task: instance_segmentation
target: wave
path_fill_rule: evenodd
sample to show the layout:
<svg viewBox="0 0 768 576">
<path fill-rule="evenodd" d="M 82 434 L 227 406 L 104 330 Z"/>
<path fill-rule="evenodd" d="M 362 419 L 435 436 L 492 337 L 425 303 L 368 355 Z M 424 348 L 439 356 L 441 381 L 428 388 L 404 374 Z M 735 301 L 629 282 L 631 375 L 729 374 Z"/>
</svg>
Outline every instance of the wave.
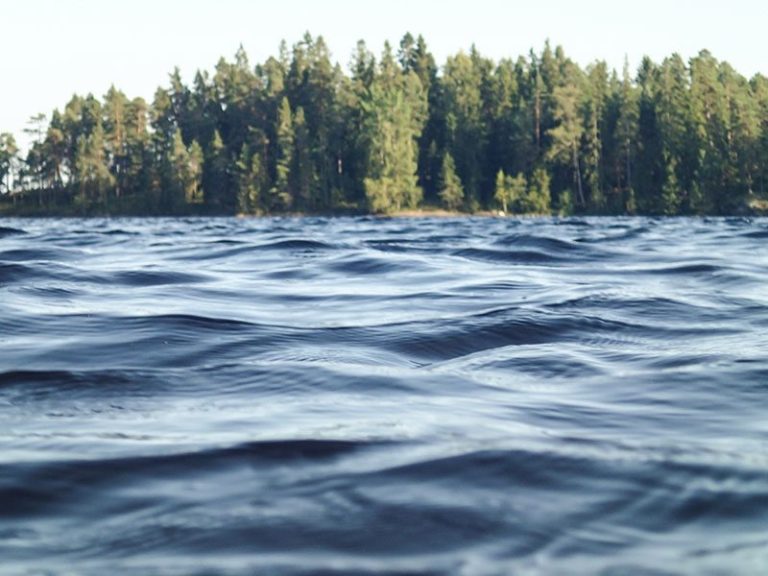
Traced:
<svg viewBox="0 0 768 576">
<path fill-rule="evenodd" d="M 10 227 L 0 226 L 0 238 L 8 236 L 23 235 L 27 233 L 21 229 Z"/>
<path fill-rule="evenodd" d="M 11 220 L 0 231 L 0 553 L 7 573 L 219 574 L 669 573 L 746 572 L 768 562 L 764 520 L 768 513 L 768 450 L 765 443 L 768 304 L 763 220 L 609 219 L 364 219 Z"/>
<path fill-rule="evenodd" d="M 742 235 L 746 238 L 753 239 L 763 239 L 768 238 L 768 229 L 762 229 L 746 232 Z"/>
<path fill-rule="evenodd" d="M 562 262 L 563 258 L 543 251 L 529 250 L 495 250 L 475 248 L 466 248 L 454 252 L 455 256 L 472 260 L 477 260 L 487 262 L 491 262 L 528 265 L 529 264 L 537 264 L 548 265 Z"/>
<path fill-rule="evenodd" d="M 127 271 L 111 274 L 105 281 L 136 287 L 159 286 L 177 284 L 190 284 L 203 283 L 207 281 L 206 277 L 200 274 L 195 274 L 180 272 L 152 271 L 143 270 L 141 271 Z"/>
<path fill-rule="evenodd" d="M 505 236 L 494 241 L 494 245 L 503 246 L 526 247 L 544 251 L 547 253 L 579 253 L 585 251 L 583 246 L 576 242 L 564 240 L 547 236 L 524 234 L 514 234 Z"/>
<path fill-rule="evenodd" d="M 326 243 L 312 240 L 300 239 L 293 239 L 289 240 L 282 240 L 259 245 L 254 248 L 261 250 L 271 250 L 280 251 L 287 250 L 291 251 L 300 250 L 314 251 L 319 250 L 331 250 L 336 248 L 336 247 Z"/>
</svg>

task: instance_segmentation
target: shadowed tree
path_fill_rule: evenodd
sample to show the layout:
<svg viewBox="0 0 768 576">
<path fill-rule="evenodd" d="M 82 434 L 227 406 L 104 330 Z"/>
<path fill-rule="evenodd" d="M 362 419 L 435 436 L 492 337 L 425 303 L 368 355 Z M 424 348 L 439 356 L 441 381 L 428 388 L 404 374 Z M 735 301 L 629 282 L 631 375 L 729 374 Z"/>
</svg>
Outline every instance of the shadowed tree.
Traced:
<svg viewBox="0 0 768 576">
<path fill-rule="evenodd" d="M 446 147 L 455 160 L 457 171 L 462 181 L 468 201 L 476 204 L 481 199 L 481 187 L 483 179 L 483 159 L 485 155 L 488 137 L 483 108 L 482 87 L 483 80 L 482 71 L 475 59 L 462 52 L 455 56 L 449 57 L 444 67 L 442 82 L 445 116 L 445 127 L 447 138 Z"/>
<path fill-rule="evenodd" d="M 576 86 L 569 85 L 556 88 L 553 95 L 554 105 L 554 117 L 557 125 L 548 132 L 551 142 L 547 157 L 551 160 L 571 167 L 580 205 L 582 207 L 586 205 L 583 189 L 582 177 L 580 163 L 580 144 L 584 130 L 579 111 L 581 93 Z"/>
<path fill-rule="evenodd" d="M 288 210 L 293 204 L 294 196 L 291 187 L 291 170 L 293 162 L 294 144 L 294 134 L 291 108 L 288 98 L 284 97 L 279 108 L 276 127 L 277 141 L 277 160 L 274 184 L 270 192 L 269 208 L 273 210 Z"/>
<path fill-rule="evenodd" d="M 260 212 L 264 205 L 263 195 L 266 184 L 265 174 L 260 155 L 252 152 L 248 145 L 244 144 L 236 166 L 238 177 L 238 190 L 237 194 L 238 202 L 238 212 L 242 214 L 255 214 Z"/>
</svg>

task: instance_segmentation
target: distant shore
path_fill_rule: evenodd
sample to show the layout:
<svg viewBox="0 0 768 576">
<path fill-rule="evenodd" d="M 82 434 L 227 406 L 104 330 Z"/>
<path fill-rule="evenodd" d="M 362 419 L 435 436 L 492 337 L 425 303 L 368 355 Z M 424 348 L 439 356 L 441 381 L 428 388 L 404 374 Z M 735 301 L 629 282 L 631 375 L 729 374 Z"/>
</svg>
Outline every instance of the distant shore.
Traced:
<svg viewBox="0 0 768 576">
<path fill-rule="evenodd" d="M 425 208 L 423 209 L 416 209 L 396 211 L 390 214 L 381 215 L 385 217 L 402 218 L 450 218 L 473 217 L 495 217 L 514 216 L 508 215 L 501 211 L 482 211 L 472 212 L 454 211 L 441 209 Z"/>
<path fill-rule="evenodd" d="M 378 215 L 407 218 L 434 218 L 499 216 L 498 208 L 515 215 L 751 216 L 768 214 L 768 131 L 763 120 L 768 102 L 768 79 L 760 75 L 749 79 L 705 50 L 686 62 L 675 53 L 658 64 L 646 57 L 637 72 L 610 70 L 603 61 L 583 68 L 547 42 L 541 51 L 495 61 L 474 49 L 451 56 L 440 66 L 423 38 L 405 34 L 397 51 L 387 43 L 379 58 L 361 44 L 347 70 L 332 60 L 324 39 L 307 34 L 290 48 L 253 66 L 241 46 L 233 60 L 221 59 L 212 74 L 201 72 L 187 85 L 178 68 L 170 75 L 170 85 L 158 87 L 152 101 L 130 96 L 113 86 L 102 96 L 76 94 L 49 114 L 35 114 L 27 123 L 24 148 L 11 133 L 0 132 L 0 214 L 27 216 L 233 216 L 242 214 L 289 216 L 304 213 L 319 216 Z"/>
<path fill-rule="evenodd" d="M 130 210 L 91 210 L 83 212 L 71 206 L 58 207 L 54 209 L 28 205 L 20 206 L 0 202 L 0 219 L 9 218 L 183 218 L 208 217 L 263 218 L 342 217 L 369 217 L 385 219 L 395 218 L 412 219 L 440 218 L 444 219 L 459 218 L 506 218 L 523 219 L 565 216 L 583 217 L 616 216 L 605 214 L 581 213 L 565 215 L 555 213 L 547 214 L 524 214 L 506 213 L 501 210 L 483 210 L 473 211 L 450 210 L 431 205 L 413 209 L 406 209 L 383 213 L 375 213 L 357 208 L 350 208 L 331 211 L 305 212 L 301 211 L 248 214 L 223 212 L 215 213 L 190 211 L 177 213 L 146 213 Z M 720 215 L 724 217 L 732 216 L 761 217 L 768 217 L 768 199 L 753 197 L 744 203 L 736 213 Z M 655 215 L 643 214 L 625 214 L 625 216 L 646 217 Z M 703 214 L 690 216 L 710 217 L 714 215 Z"/>
</svg>

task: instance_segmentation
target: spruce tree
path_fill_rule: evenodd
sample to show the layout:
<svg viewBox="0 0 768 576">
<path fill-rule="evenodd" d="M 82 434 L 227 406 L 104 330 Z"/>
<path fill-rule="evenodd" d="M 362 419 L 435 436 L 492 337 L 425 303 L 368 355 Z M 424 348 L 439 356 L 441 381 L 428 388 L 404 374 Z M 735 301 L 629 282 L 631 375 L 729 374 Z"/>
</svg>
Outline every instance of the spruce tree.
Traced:
<svg viewBox="0 0 768 576">
<path fill-rule="evenodd" d="M 551 213 L 550 177 L 545 169 L 539 167 L 534 170 L 529 182 L 529 187 L 526 198 L 527 210 L 531 213 L 539 215 L 547 215 Z M 568 207 L 566 213 L 570 213 L 570 207 Z"/>
<path fill-rule="evenodd" d="M 262 194 L 265 187 L 265 175 L 259 155 L 252 153 L 248 145 L 244 143 L 236 165 L 237 171 L 237 211 L 241 214 L 256 214 L 263 210 L 264 204 Z"/>
<path fill-rule="evenodd" d="M 464 204 L 464 190 L 460 179 L 456 173 L 455 164 L 453 158 L 449 153 L 445 153 L 443 160 L 441 174 L 440 173 L 439 195 L 445 207 L 450 210 L 457 210 Z"/>
<path fill-rule="evenodd" d="M 230 162 L 227 148 L 218 130 L 216 130 L 205 154 L 203 177 L 204 195 L 205 203 L 215 211 L 226 210 L 231 205 L 230 194 L 229 167 Z"/>
<path fill-rule="evenodd" d="M 426 117 L 426 101 L 420 81 L 414 72 L 402 73 L 387 44 L 378 72 L 367 94 L 362 101 L 367 150 L 367 167 L 364 182 L 365 192 L 370 209 L 374 212 L 383 213 L 395 211 L 405 208 L 415 208 L 422 199 L 422 191 L 418 184 L 417 168 L 418 140 Z"/>
<path fill-rule="evenodd" d="M 291 107 L 287 97 L 283 97 L 279 108 L 276 127 L 277 141 L 277 157 L 275 181 L 270 193 L 270 208 L 276 210 L 287 210 L 293 205 L 294 197 L 291 185 L 291 172 L 294 150 L 294 134 Z"/>
<path fill-rule="evenodd" d="M 315 209 L 321 204 L 320 200 L 314 192 L 315 187 L 310 138 L 303 108 L 299 107 L 296 112 L 294 123 L 294 148 L 293 159 L 294 163 L 292 171 L 293 188 L 300 208 L 305 209 Z"/>
<path fill-rule="evenodd" d="M 581 170 L 581 139 L 584 131 L 579 112 L 581 94 L 578 87 L 573 85 L 556 88 L 553 95 L 556 126 L 547 132 L 552 142 L 547 155 L 550 160 L 561 163 L 566 166 L 570 165 L 578 196 L 578 200 L 582 208 L 586 203 L 583 188 L 583 182 Z"/>
</svg>

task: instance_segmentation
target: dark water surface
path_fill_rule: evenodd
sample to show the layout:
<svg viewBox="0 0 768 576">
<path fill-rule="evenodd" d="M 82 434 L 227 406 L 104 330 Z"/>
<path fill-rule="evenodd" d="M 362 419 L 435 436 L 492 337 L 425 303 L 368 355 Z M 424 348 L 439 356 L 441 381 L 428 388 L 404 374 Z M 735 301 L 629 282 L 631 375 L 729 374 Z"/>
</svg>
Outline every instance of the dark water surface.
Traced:
<svg viewBox="0 0 768 576">
<path fill-rule="evenodd" d="M 608 219 L 568 220 L 381 220 L 365 219 L 5 220 L 0 225 L 0 574 L 9 574 L 633 574 L 768 574 L 768 221 Z"/>
</svg>

